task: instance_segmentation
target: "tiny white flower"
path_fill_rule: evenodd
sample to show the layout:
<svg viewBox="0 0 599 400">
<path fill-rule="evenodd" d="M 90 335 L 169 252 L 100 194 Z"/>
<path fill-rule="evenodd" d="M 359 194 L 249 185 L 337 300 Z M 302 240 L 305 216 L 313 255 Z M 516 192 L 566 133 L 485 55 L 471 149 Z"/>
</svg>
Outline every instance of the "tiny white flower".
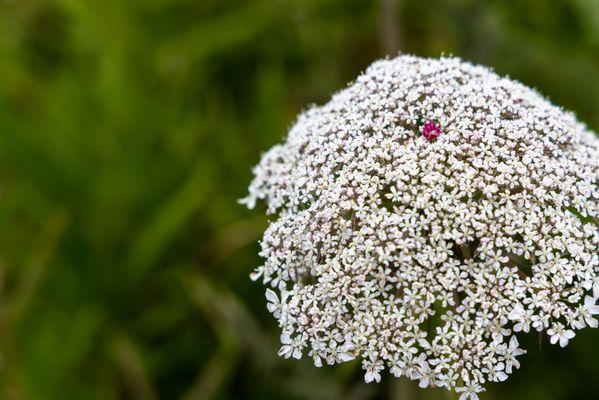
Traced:
<svg viewBox="0 0 599 400">
<path fill-rule="evenodd" d="M 567 329 L 560 323 L 556 323 L 553 327 L 548 330 L 547 332 L 550 337 L 551 344 L 555 344 L 559 342 L 560 347 L 566 347 L 570 339 L 575 337 L 574 331 Z"/>
<path fill-rule="evenodd" d="M 513 335 L 510 339 L 509 345 L 505 351 L 504 358 L 505 356 L 505 370 L 508 374 L 512 373 L 512 367 L 515 367 L 517 370 L 520 366 L 520 362 L 515 358 L 526 353 L 526 351 L 520 348 L 517 338 Z"/>
<path fill-rule="evenodd" d="M 596 328 L 599 326 L 599 322 L 592 316 L 599 314 L 599 305 L 596 305 L 597 299 L 589 296 L 585 296 L 584 305 L 579 307 L 579 312 L 580 318 L 575 322 L 576 328 L 581 329 L 588 325 L 589 327 Z"/>
<path fill-rule="evenodd" d="M 366 372 L 364 377 L 366 384 L 374 381 L 378 383 L 380 382 L 381 378 L 380 372 L 383 368 L 382 362 L 373 359 L 363 360 L 363 366 Z"/>
<path fill-rule="evenodd" d="M 529 310 L 525 310 L 521 304 L 517 304 L 513 310 L 512 310 L 508 316 L 508 318 L 516 323 L 514 326 L 514 331 L 517 332 L 523 331 L 528 333 L 530 328 L 531 318 L 531 313 Z"/>
<path fill-rule="evenodd" d="M 461 393 L 459 400 L 479 400 L 478 393 L 485 391 L 480 385 L 475 383 L 470 384 L 462 387 L 458 387 L 455 389 L 457 393 Z"/>
<path fill-rule="evenodd" d="M 280 318 L 283 311 L 286 311 L 287 306 L 286 302 L 290 294 L 289 292 L 283 290 L 281 293 L 281 297 L 280 301 L 279 298 L 275 292 L 268 287 L 266 291 L 267 307 L 268 311 L 272 313 L 276 318 Z"/>
</svg>

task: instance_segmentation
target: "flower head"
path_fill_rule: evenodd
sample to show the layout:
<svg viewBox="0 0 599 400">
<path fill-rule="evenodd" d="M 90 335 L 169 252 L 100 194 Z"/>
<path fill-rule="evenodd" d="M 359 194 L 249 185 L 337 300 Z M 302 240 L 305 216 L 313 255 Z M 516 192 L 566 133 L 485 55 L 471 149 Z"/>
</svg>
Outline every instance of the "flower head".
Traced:
<svg viewBox="0 0 599 400">
<path fill-rule="evenodd" d="M 437 138 L 442 134 L 440 127 L 439 127 L 433 122 L 428 122 L 423 126 L 422 130 L 422 134 L 426 140 L 431 141 L 432 141 Z"/>
<path fill-rule="evenodd" d="M 355 358 L 361 360 L 367 382 L 378 382 L 386 368 L 394 375 L 418 380 L 421 386 L 441 386 L 460 393 L 460 399 L 476 399 L 488 381 L 503 381 L 521 365 L 517 358 L 525 353 L 514 334 L 546 330 L 552 343 L 564 346 L 575 336 L 575 330 L 597 325 L 599 287 L 598 222 L 599 212 L 599 141 L 581 122 L 525 86 L 455 58 L 430 59 L 403 56 L 374 63 L 351 86 L 334 95 L 330 102 L 302 113 L 284 142 L 268 151 L 254 170 L 255 177 L 243 202 L 251 207 L 260 199 L 266 203 L 268 213 L 277 214 L 261 241 L 263 264 L 251 275 L 272 288 L 267 290 L 268 309 L 282 326 L 282 357 L 311 357 L 317 366 L 343 362 Z M 440 136 L 443 125 L 443 137 L 433 147 L 427 142 Z M 432 120 L 423 127 L 418 123 L 423 117 Z"/>
</svg>

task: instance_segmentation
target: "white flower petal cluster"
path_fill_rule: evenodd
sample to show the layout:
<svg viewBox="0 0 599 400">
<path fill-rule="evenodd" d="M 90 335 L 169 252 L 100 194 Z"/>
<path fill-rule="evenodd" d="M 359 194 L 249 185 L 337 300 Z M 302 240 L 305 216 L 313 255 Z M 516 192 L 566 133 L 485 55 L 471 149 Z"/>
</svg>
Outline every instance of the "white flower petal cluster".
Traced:
<svg viewBox="0 0 599 400">
<path fill-rule="evenodd" d="M 335 95 L 326 105 L 312 108 L 300 115 L 284 143 L 264 153 L 244 202 L 252 208 L 257 200 L 264 200 L 270 213 L 277 216 L 263 236 L 261 254 L 266 261 L 251 275 L 272 287 L 266 293 L 269 308 L 282 328 L 280 356 L 311 357 L 317 366 L 361 359 L 366 382 L 380 381 L 383 370 L 418 381 L 422 387 L 436 386 L 459 392 L 462 399 L 475 399 L 488 382 L 503 381 L 520 365 L 517 357 L 525 353 L 514 334 L 534 330 L 547 333 L 551 342 L 565 346 L 578 329 L 597 326 L 599 286 L 598 225 L 599 140 L 571 114 L 551 104 L 535 91 L 484 68 L 454 58 L 426 59 L 406 55 L 376 62 L 350 86 Z M 441 135 L 423 137 L 424 125 Z"/>
</svg>

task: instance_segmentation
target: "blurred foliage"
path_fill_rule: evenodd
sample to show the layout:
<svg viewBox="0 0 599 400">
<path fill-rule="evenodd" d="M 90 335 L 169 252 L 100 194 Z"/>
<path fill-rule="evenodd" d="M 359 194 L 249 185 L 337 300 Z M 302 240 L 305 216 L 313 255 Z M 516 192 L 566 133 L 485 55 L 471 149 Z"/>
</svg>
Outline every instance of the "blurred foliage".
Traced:
<svg viewBox="0 0 599 400">
<path fill-rule="evenodd" d="M 249 282 L 248 273 L 260 263 L 257 242 L 268 221 L 262 211 L 248 212 L 235 202 L 243 196 L 260 153 L 281 139 L 297 113 L 311 103 L 322 103 L 377 58 L 397 49 L 420 55 L 454 54 L 487 65 L 539 89 L 556 103 L 574 111 L 594 129 L 599 128 L 599 10 L 598 0 L 426 0 L 238 0 L 0 0 L 0 389 L 0 399 L 284 399 L 450 399 L 443 390 L 421 390 L 405 380 L 385 379 L 381 385 L 364 385 L 357 363 L 318 369 L 308 361 L 281 360 L 276 356 L 279 331 L 265 309 L 262 286 Z M 492 385 L 484 399 L 589 399 L 599 393 L 599 333 L 587 329 L 565 351 L 546 345 L 539 352 L 534 335 L 527 338 L 530 350 L 518 372 L 504 385 Z"/>
</svg>

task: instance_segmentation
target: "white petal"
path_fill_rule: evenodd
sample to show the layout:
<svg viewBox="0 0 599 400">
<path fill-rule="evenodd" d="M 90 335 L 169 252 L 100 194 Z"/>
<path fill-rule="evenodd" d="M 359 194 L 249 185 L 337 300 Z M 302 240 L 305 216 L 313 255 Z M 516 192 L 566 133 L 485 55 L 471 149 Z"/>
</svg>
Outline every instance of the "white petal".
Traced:
<svg viewBox="0 0 599 400">
<path fill-rule="evenodd" d="M 298 348 L 296 348 L 293 352 L 293 358 L 298 359 L 300 359 L 302 357 L 302 353 L 300 349 Z"/>
<path fill-rule="evenodd" d="M 339 350 L 342 352 L 348 352 L 354 348 L 352 347 L 354 347 L 352 343 L 345 343 Z"/>
<path fill-rule="evenodd" d="M 516 337 L 517 336 L 512 336 L 510 339 L 509 345 L 509 349 L 512 350 L 518 347 L 519 345 L 519 343 Z"/>
<path fill-rule="evenodd" d="M 508 319 L 513 320 L 518 320 L 521 318 L 523 310 L 521 305 L 518 304 L 510 313 L 508 316 Z"/>
<path fill-rule="evenodd" d="M 289 332 L 285 331 L 283 331 L 280 336 L 280 339 L 281 343 L 286 344 L 290 344 L 291 342 L 291 338 Z"/>
<path fill-rule="evenodd" d="M 589 308 L 595 305 L 597 300 L 598 299 L 589 296 L 585 296 L 584 302 L 584 306 L 587 308 Z"/>
<path fill-rule="evenodd" d="M 265 295 L 267 300 L 273 303 L 278 303 L 278 298 L 275 292 L 269 288 L 267 288 L 266 291 Z"/>
<path fill-rule="evenodd" d="M 267 303 L 267 307 L 268 311 L 272 313 L 278 309 L 278 308 L 277 304 L 271 303 Z"/>
<path fill-rule="evenodd" d="M 262 271 L 260 270 L 256 270 L 250 274 L 250 279 L 253 281 L 257 281 L 262 275 Z"/>
<path fill-rule="evenodd" d="M 381 379 L 381 375 L 377 372 L 374 372 L 374 378 L 377 383 L 379 383 Z"/>
<path fill-rule="evenodd" d="M 288 358 L 290 357 L 292 353 L 292 349 L 291 346 L 285 345 L 281 347 L 278 353 L 278 355 L 284 357 L 284 358 Z"/>
<path fill-rule="evenodd" d="M 583 319 L 579 319 L 581 320 L 574 321 L 573 326 L 578 329 L 582 329 L 586 327 L 586 324 L 584 320 Z"/>
<path fill-rule="evenodd" d="M 517 369 L 521 368 L 520 367 L 520 362 L 518 360 L 514 360 L 513 362 L 513 366 Z M 510 371 L 507 371 L 507 367 L 506 369 L 506 372 L 511 373 L 511 368 Z M 523 355 L 525 352 L 526 351 L 523 351 Z"/>
</svg>

